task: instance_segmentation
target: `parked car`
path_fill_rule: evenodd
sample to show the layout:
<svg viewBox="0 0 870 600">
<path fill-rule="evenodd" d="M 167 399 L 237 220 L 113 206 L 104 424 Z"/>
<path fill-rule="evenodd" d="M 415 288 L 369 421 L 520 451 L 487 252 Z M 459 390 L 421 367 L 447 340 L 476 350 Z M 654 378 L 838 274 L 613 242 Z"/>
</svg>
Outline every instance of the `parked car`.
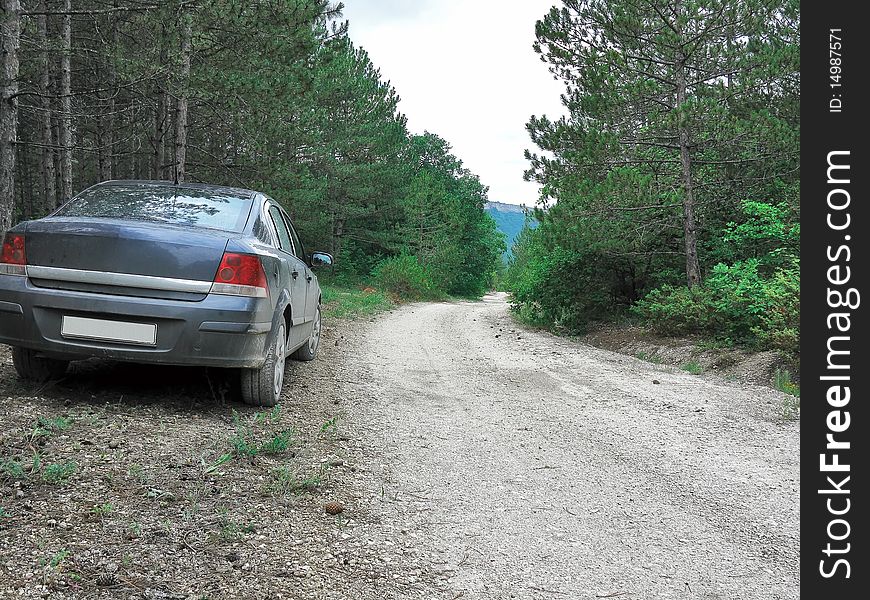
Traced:
<svg viewBox="0 0 870 600">
<path fill-rule="evenodd" d="M 315 359 L 321 335 L 321 291 L 314 269 L 334 263 L 329 253 L 306 253 L 289 217 L 277 202 L 257 191 L 207 185 L 143 181 L 110 181 L 88 188 L 46 218 L 17 224 L 5 236 L 0 257 L 0 343 L 11 345 L 14 367 L 21 378 L 40 380 L 62 377 L 70 361 L 95 357 L 131 362 L 237 368 L 242 399 L 251 405 L 274 406 L 280 399 L 287 356 L 306 362 Z"/>
</svg>

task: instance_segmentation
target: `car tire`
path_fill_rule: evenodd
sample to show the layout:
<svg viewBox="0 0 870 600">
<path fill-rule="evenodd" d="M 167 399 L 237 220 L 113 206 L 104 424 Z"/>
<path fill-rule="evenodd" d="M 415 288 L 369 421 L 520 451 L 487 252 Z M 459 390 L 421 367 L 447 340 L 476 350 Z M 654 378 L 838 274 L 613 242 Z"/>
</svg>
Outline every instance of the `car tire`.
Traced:
<svg viewBox="0 0 870 600">
<path fill-rule="evenodd" d="M 304 361 L 312 361 L 316 356 L 320 341 L 322 326 L 321 310 L 318 304 L 315 315 L 314 323 L 312 328 L 312 332 L 305 344 L 295 351 L 292 356 L 295 360 Z"/>
<path fill-rule="evenodd" d="M 286 362 L 286 353 L 287 333 L 285 320 L 281 317 L 274 341 L 263 366 L 258 369 L 242 369 L 240 374 L 241 394 L 242 401 L 246 404 L 253 406 L 272 407 L 280 402 L 281 391 L 283 387 Z"/>
<path fill-rule="evenodd" d="M 44 382 L 62 378 L 66 373 L 69 363 L 69 361 L 48 358 L 40 356 L 35 351 L 19 347 L 13 347 L 12 352 L 13 364 L 17 373 L 22 379 L 31 380 L 38 382 Z"/>
</svg>

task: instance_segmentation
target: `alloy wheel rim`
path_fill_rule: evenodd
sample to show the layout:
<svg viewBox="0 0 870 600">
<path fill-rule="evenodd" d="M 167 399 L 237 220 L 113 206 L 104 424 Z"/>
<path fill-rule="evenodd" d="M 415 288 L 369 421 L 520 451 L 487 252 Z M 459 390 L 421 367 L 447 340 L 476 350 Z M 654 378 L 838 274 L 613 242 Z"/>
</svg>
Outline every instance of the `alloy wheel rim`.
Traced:
<svg viewBox="0 0 870 600">
<path fill-rule="evenodd" d="M 274 385 L 275 398 L 279 397 L 283 384 L 285 364 L 285 354 L 286 346 L 285 331 L 283 326 L 280 326 L 276 341 L 275 350 Z"/>
<path fill-rule="evenodd" d="M 316 351 L 319 344 L 319 341 L 321 329 L 321 315 L 319 307 L 316 314 L 316 315 L 312 333 L 309 339 L 309 349 L 312 354 Z"/>
</svg>

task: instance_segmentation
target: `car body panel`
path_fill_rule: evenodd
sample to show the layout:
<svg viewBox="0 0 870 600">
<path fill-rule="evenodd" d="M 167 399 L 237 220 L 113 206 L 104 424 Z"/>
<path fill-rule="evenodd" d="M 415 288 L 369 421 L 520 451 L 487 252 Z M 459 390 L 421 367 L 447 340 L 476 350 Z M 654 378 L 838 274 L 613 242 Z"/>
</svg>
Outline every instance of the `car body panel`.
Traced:
<svg viewBox="0 0 870 600">
<path fill-rule="evenodd" d="M 55 216 L 19 224 L 10 231 L 24 233 L 27 256 L 27 276 L 0 275 L 0 343 L 31 349 L 49 357 L 71 360 L 92 357 L 135 362 L 224 367 L 261 368 L 283 317 L 288 316 L 287 354 L 305 344 L 313 328 L 313 315 L 306 310 L 310 294 L 320 297 L 319 285 L 308 265 L 296 255 L 278 248 L 262 209 L 275 203 L 257 192 L 249 192 L 254 199 L 243 231 L 214 230 L 189 226 L 115 219 Z M 230 296 L 209 291 L 224 252 L 258 255 L 262 263 L 268 288 L 266 297 Z M 157 325 L 156 344 L 149 346 L 103 340 L 72 339 L 61 334 L 63 316 Z M 128 182 L 107 182 L 100 186 L 124 186 Z M 184 186 L 194 195 L 198 186 Z M 145 187 L 150 182 L 134 182 Z"/>
</svg>

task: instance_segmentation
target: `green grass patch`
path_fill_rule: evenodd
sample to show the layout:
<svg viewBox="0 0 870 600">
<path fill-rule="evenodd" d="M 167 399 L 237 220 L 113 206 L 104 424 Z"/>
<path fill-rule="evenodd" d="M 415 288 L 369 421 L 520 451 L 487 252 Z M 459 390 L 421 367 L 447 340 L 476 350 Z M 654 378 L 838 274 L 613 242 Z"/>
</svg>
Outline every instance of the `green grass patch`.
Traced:
<svg viewBox="0 0 870 600">
<path fill-rule="evenodd" d="M 10 480 L 20 480 L 25 478 L 27 474 L 22 464 L 16 460 L 8 459 L 0 459 L 0 481 L 5 479 Z"/>
<path fill-rule="evenodd" d="M 323 284 L 322 289 L 322 304 L 323 316 L 328 319 L 350 319 L 371 316 L 391 308 L 395 305 L 385 293 L 368 286 L 343 286 L 335 284 Z"/>
<path fill-rule="evenodd" d="M 115 509 L 111 503 L 105 503 L 93 506 L 90 512 L 93 515 L 98 518 L 108 517 L 113 511 Z"/>
<path fill-rule="evenodd" d="M 639 351 L 634 355 L 639 359 L 648 362 L 656 364 L 662 364 L 663 361 L 657 355 L 641 351 Z"/>
<path fill-rule="evenodd" d="M 45 467 L 42 473 L 42 480 L 48 483 L 57 484 L 66 480 L 77 470 L 77 464 L 73 461 L 70 461 L 62 463 L 53 463 L 46 466 Z"/>
<path fill-rule="evenodd" d="M 690 373 L 695 374 L 699 374 L 703 371 L 703 367 L 696 361 L 689 361 L 681 366 L 682 369 Z"/>
<path fill-rule="evenodd" d="M 800 385 L 792 381 L 790 371 L 783 369 L 776 369 L 773 382 L 776 389 L 797 398 L 800 398 Z"/>
<path fill-rule="evenodd" d="M 242 419 L 240 415 L 234 412 L 233 419 L 236 426 L 236 433 L 227 439 L 230 450 L 222 455 L 210 465 L 203 465 L 207 474 L 212 472 L 235 457 L 254 457 L 260 455 L 275 455 L 284 453 L 290 448 L 295 431 L 290 428 L 280 428 L 280 406 L 276 407 L 269 411 L 259 412 L 246 419 Z"/>
<path fill-rule="evenodd" d="M 308 492 L 314 492 L 321 485 L 322 481 L 323 469 L 318 472 L 314 472 L 302 478 L 298 477 L 294 471 L 288 466 L 281 466 L 271 470 L 269 480 L 262 489 L 265 494 L 276 495 L 300 494 Z"/>
</svg>

